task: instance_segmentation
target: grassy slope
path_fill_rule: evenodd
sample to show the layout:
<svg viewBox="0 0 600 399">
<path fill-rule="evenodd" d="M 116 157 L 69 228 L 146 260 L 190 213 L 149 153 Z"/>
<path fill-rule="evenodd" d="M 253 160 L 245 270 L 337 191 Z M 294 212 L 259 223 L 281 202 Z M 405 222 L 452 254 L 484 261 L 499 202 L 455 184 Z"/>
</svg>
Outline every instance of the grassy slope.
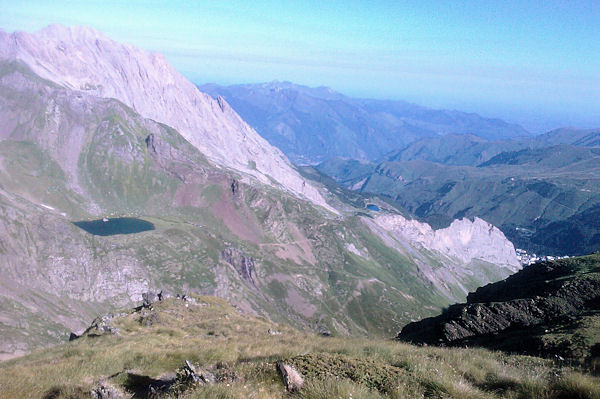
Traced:
<svg viewBox="0 0 600 399">
<path fill-rule="evenodd" d="M 421 398 L 600 398 L 600 379 L 585 372 L 534 357 L 507 355 L 480 349 L 445 349 L 429 347 L 417 347 L 392 341 L 321 337 L 305 333 L 258 318 L 243 315 L 222 300 L 211 297 L 197 297 L 197 304 L 187 304 L 176 298 L 153 304 L 152 310 L 130 311 L 110 322 L 120 331 L 116 335 L 86 336 L 74 341 L 0 364 L 0 398 L 38 398 L 43 396 L 57 398 L 85 398 L 99 380 L 137 398 L 146 397 L 148 384 L 177 370 L 188 360 L 212 371 L 218 377 L 215 386 L 191 387 L 180 394 L 181 398 L 272 398 L 291 397 L 316 398 Z M 306 385 L 298 394 L 286 396 L 275 366 L 275 361 L 285 359 L 306 376 Z M 281 335 L 269 335 L 268 329 L 279 331 Z"/>
</svg>

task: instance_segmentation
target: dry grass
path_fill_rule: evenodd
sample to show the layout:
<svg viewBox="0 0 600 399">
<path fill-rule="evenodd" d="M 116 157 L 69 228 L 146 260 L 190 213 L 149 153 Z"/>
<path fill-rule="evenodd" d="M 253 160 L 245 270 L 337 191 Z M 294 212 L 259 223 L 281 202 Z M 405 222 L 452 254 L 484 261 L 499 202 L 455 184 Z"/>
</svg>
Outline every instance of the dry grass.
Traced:
<svg viewBox="0 0 600 399">
<path fill-rule="evenodd" d="M 176 370 L 189 360 L 210 369 L 219 379 L 216 385 L 194 387 L 167 397 L 196 398 L 272 398 L 291 397 L 314 398 L 555 398 L 600 398 L 600 379 L 579 370 L 560 367 L 548 360 L 524 356 L 513 356 L 481 349 L 449 349 L 413 346 L 393 341 L 331 337 L 327 338 L 304 333 L 261 319 L 242 315 L 219 299 L 201 296 L 198 305 L 186 305 L 180 300 L 170 300 L 154 305 L 151 325 L 142 321 L 139 312 L 113 321 L 120 334 L 81 338 L 75 341 L 0 364 L 0 398 L 88 398 L 90 389 L 103 379 L 119 388 L 128 397 L 144 397 L 141 393 L 133 395 L 139 382 L 158 378 Z M 287 394 L 275 369 L 275 361 L 286 358 L 306 375 L 306 385 L 299 394 Z M 269 328 L 280 331 L 281 335 L 268 335 Z"/>
</svg>

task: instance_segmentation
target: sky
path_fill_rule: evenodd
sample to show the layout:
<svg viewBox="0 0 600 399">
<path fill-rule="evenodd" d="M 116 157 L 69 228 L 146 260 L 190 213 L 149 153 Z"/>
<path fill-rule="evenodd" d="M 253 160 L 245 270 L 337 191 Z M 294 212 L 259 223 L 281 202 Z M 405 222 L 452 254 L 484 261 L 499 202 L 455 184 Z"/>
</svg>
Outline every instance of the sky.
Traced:
<svg viewBox="0 0 600 399">
<path fill-rule="evenodd" d="M 116 40 L 130 43 L 148 50 L 161 52 L 183 74 L 195 83 L 238 84 L 279 80 L 314 86 L 327 86 L 350 96 L 411 101 L 426 106 L 474 112 L 519 123 L 536 134 L 561 126 L 600 128 L 600 0 L 561 1 L 557 0 L 401 1 L 315 0 L 281 1 L 160 1 L 148 0 L 132 1 L 0 0 L 0 29 L 34 31 L 52 23 L 92 26 Z"/>
</svg>

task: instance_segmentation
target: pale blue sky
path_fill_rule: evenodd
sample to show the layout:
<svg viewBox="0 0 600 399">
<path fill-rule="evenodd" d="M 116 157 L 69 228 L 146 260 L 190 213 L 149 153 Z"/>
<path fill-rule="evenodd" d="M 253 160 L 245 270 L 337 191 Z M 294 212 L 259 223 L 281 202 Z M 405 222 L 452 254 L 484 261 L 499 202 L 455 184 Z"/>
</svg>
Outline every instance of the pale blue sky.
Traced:
<svg viewBox="0 0 600 399">
<path fill-rule="evenodd" d="M 162 52 L 181 72 L 195 82 L 224 84 L 286 80 L 313 86 L 325 85 L 352 96 L 409 100 L 424 105 L 471 111 L 515 121 L 536 132 L 559 126 L 600 127 L 600 1 L 509 1 L 335 1 L 163 1 L 0 1 L 0 28 L 9 31 L 20 30 L 33 31 L 51 23 L 89 25 L 118 40 L 129 42 L 149 50 Z"/>
</svg>

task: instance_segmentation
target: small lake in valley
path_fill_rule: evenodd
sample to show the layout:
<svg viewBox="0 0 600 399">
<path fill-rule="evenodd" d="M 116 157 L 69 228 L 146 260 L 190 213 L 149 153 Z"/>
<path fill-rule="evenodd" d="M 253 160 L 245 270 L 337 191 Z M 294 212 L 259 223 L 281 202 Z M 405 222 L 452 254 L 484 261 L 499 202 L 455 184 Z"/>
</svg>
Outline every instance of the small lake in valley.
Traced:
<svg viewBox="0 0 600 399">
<path fill-rule="evenodd" d="M 150 222 L 141 219 L 126 217 L 121 218 L 101 219 L 89 221 L 84 221 L 72 222 L 77 226 L 86 231 L 92 234 L 102 236 L 107 236 L 121 234 L 132 234 L 155 229 L 155 226 Z"/>
<path fill-rule="evenodd" d="M 366 207 L 367 209 L 378 212 L 380 211 L 380 209 L 377 205 L 373 204 L 367 204 Z"/>
</svg>

